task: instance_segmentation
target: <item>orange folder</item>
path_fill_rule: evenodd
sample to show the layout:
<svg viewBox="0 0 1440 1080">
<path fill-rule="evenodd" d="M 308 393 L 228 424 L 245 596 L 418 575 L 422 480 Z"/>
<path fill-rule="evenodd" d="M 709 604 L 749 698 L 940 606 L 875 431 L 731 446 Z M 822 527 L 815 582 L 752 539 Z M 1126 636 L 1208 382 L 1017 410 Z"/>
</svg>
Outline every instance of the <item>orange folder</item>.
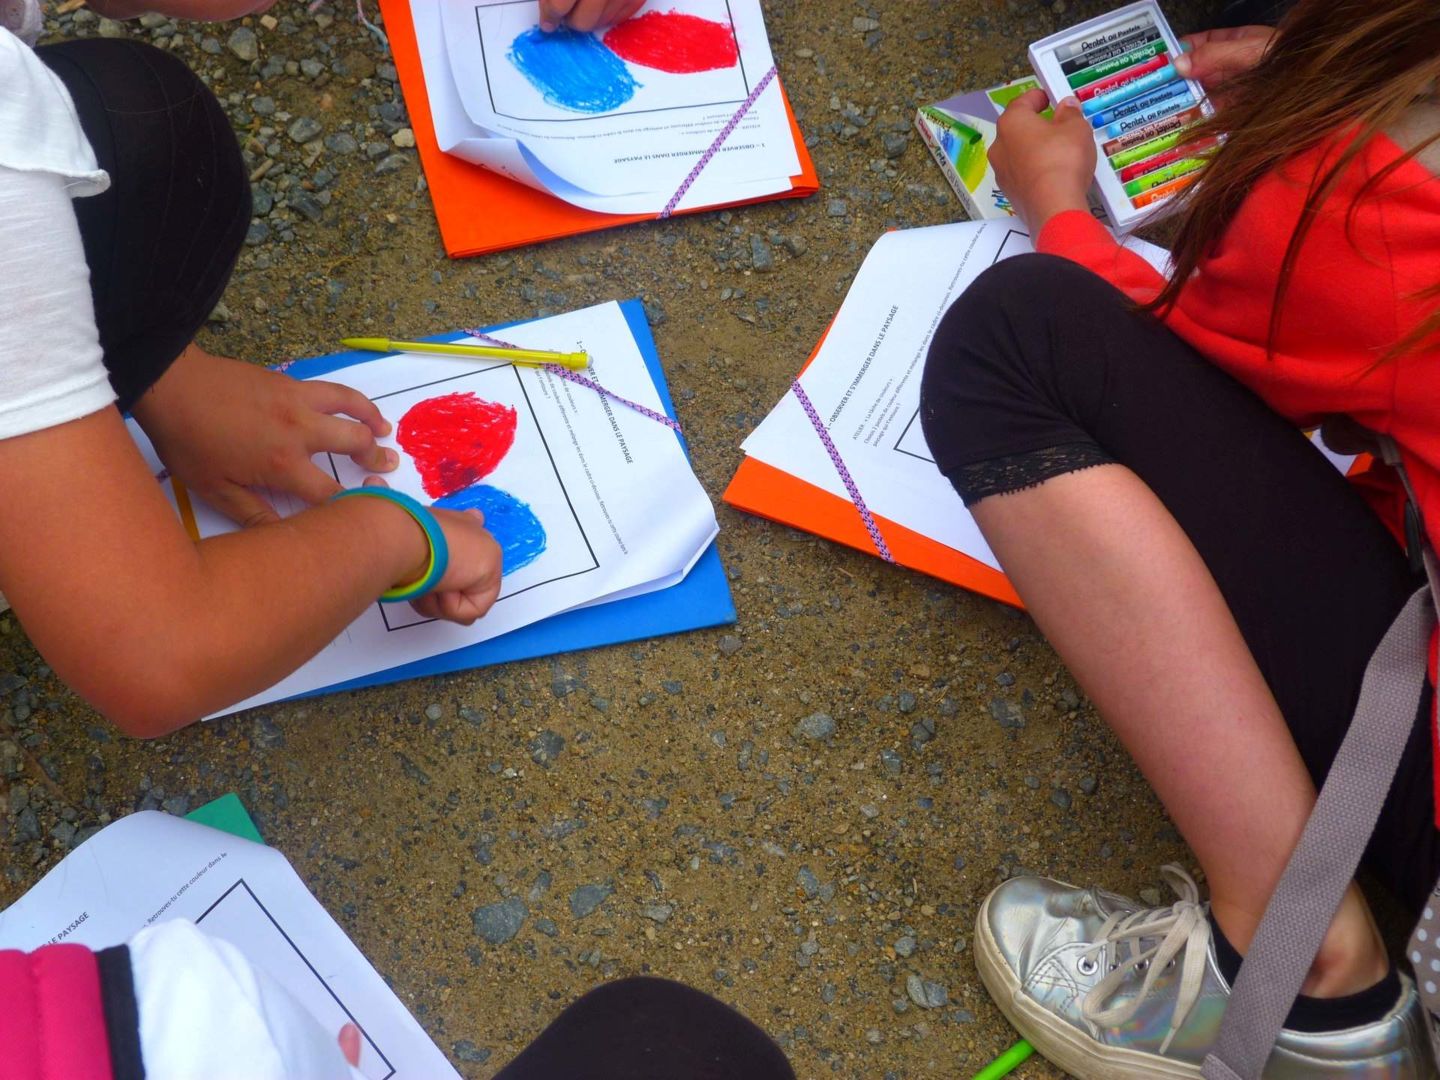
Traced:
<svg viewBox="0 0 1440 1080">
<path fill-rule="evenodd" d="M 722 497 L 726 503 L 741 510 L 809 532 L 879 557 L 875 546 L 853 503 L 757 459 L 746 457 Z M 878 515 L 872 515 L 897 563 L 1017 607 L 1024 607 L 1005 574 L 950 547 Z M 824 336 L 804 366 L 812 362 L 825 340 Z"/>
<path fill-rule="evenodd" d="M 435 136 L 409 0 L 380 0 L 380 6 L 446 252 L 453 258 L 466 257 L 654 219 L 656 215 L 614 215 L 585 210 L 440 150 Z M 818 177 L 787 99 L 785 105 L 802 171 L 791 179 L 790 189 L 757 201 L 809 196 L 820 190 Z M 678 211 L 684 213 L 719 209 L 731 203 Z"/>
</svg>

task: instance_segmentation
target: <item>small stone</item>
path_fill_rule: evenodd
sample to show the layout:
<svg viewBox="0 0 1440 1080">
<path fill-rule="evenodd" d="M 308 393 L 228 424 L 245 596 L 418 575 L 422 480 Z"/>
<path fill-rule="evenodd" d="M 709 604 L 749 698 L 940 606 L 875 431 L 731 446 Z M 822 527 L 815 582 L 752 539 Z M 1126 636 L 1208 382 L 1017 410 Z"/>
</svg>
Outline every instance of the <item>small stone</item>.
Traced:
<svg viewBox="0 0 1440 1080">
<path fill-rule="evenodd" d="M 556 732 L 547 729 L 541 732 L 531 740 L 529 747 L 531 759 L 536 763 L 548 768 L 565 748 L 566 742 L 564 738 Z"/>
<path fill-rule="evenodd" d="M 247 246 L 257 246 L 270 239 L 272 231 L 268 223 L 261 221 L 253 221 L 249 227 L 244 241 Z"/>
<path fill-rule="evenodd" d="M 826 211 L 828 216 L 834 218 L 838 218 L 846 216 L 848 212 L 847 200 L 837 198 L 828 200 Z"/>
<path fill-rule="evenodd" d="M 796 732 L 807 739 L 816 740 L 828 739 L 835 734 L 836 724 L 832 717 L 825 713 L 817 712 L 802 719 L 796 726 Z"/>
<path fill-rule="evenodd" d="M 558 935 L 558 925 L 552 920 L 545 917 L 539 917 L 534 921 L 533 925 L 536 931 L 552 938 Z"/>
<path fill-rule="evenodd" d="M 19 842 L 40 840 L 41 832 L 39 822 L 34 810 L 27 806 L 18 815 L 16 825 L 16 837 Z"/>
<path fill-rule="evenodd" d="M 471 1040 L 461 1040 L 453 1044 L 453 1053 L 458 1060 L 466 1063 L 483 1064 L 491 1057 L 492 1051 L 488 1049 L 477 1047 Z"/>
<path fill-rule="evenodd" d="M 917 941 L 913 936 L 905 935 L 895 941 L 894 946 L 894 950 L 899 957 L 908 958 L 913 955 L 917 947 Z"/>
<path fill-rule="evenodd" d="M 442 718 L 443 712 L 443 708 L 437 703 L 431 703 L 425 708 L 424 713 L 427 719 L 432 722 L 438 721 Z"/>
<path fill-rule="evenodd" d="M 274 207 L 274 196 L 270 189 L 262 185 L 257 185 L 252 188 L 252 214 L 256 217 L 263 217 L 268 215 Z"/>
<path fill-rule="evenodd" d="M 1050 796 L 1050 801 L 1056 806 L 1063 811 L 1070 810 L 1072 803 L 1072 798 L 1069 792 L 1064 789 L 1055 789 Z"/>
<path fill-rule="evenodd" d="M 274 115 L 277 109 L 276 104 L 273 98 L 268 96 L 258 96 L 250 100 L 250 107 L 257 116 L 268 117 Z"/>
<path fill-rule="evenodd" d="M 898 132 L 887 132 L 882 135 L 882 145 L 886 157 L 890 159 L 896 159 L 902 156 L 909 145 L 910 140 L 906 133 Z"/>
<path fill-rule="evenodd" d="M 657 902 L 643 905 L 640 911 L 642 917 L 663 925 L 672 915 L 675 907 L 669 903 Z"/>
<path fill-rule="evenodd" d="M 750 241 L 752 264 L 754 270 L 759 273 L 768 273 L 774 269 L 774 256 L 772 248 L 762 236 L 752 234 Z"/>
<path fill-rule="evenodd" d="M 726 656 L 731 656 L 738 652 L 742 647 L 742 640 L 737 636 L 728 634 L 721 637 L 718 643 L 718 648 L 721 653 Z"/>
<path fill-rule="evenodd" d="M 226 43 L 232 54 L 242 61 L 247 63 L 255 61 L 258 57 L 258 40 L 254 31 L 246 27 L 240 27 L 230 34 Z M 101 33 L 104 37 L 104 25 L 107 20 L 101 20 Z"/>
<path fill-rule="evenodd" d="M 473 914 L 474 932 L 488 943 L 494 945 L 504 944 L 515 938 L 529 914 L 526 904 L 517 897 L 510 897 L 498 903 L 477 908 Z"/>
<path fill-rule="evenodd" d="M 831 1004 L 835 1001 L 837 994 L 837 988 L 833 983 L 827 982 L 821 986 L 820 996 L 823 1003 L 827 1004 Z"/>
<path fill-rule="evenodd" d="M 880 23 L 877 19 L 863 16 L 857 16 L 852 19 L 853 29 L 858 32 L 869 32 L 879 29 Z"/>
<path fill-rule="evenodd" d="M 317 200 L 315 196 L 307 192 L 302 191 L 289 196 L 290 206 L 311 222 L 317 222 L 321 220 L 324 208 L 321 202 Z"/>
<path fill-rule="evenodd" d="M 398 147 L 407 149 L 412 148 L 416 145 L 416 141 L 414 133 L 411 128 L 406 127 L 399 130 L 392 135 L 391 140 L 394 145 Z"/>
<path fill-rule="evenodd" d="M 1098 788 L 1098 778 L 1092 774 L 1087 774 L 1079 779 L 1078 786 L 1083 795 L 1093 795 Z"/>
<path fill-rule="evenodd" d="M 797 880 L 807 898 L 813 898 L 817 896 L 820 890 L 820 883 L 813 871 L 807 866 L 802 866 L 797 873 Z"/>
<path fill-rule="evenodd" d="M 882 765 L 889 774 L 898 776 L 902 770 L 903 764 L 900 755 L 892 749 L 881 750 L 880 757 Z"/>
<path fill-rule="evenodd" d="M 791 255 L 798 258 L 804 255 L 808 250 L 808 243 L 802 236 L 792 236 L 785 237 L 784 245 L 789 251 Z"/>
<path fill-rule="evenodd" d="M 332 153 L 347 155 L 355 153 L 359 148 L 358 142 L 353 135 L 345 132 L 338 132 L 326 136 L 324 140 L 324 147 Z"/>
<path fill-rule="evenodd" d="M 866 1030 L 865 1035 L 866 1041 L 873 1045 L 879 1045 L 883 1040 L 883 1034 L 879 1029 L 871 1028 Z"/>
<path fill-rule="evenodd" d="M 57 847 L 62 850 L 68 849 L 77 831 L 74 825 L 66 821 L 60 821 L 50 830 L 50 835 L 55 842 Z"/>
<path fill-rule="evenodd" d="M 943 1008 L 949 1001 L 947 989 L 942 985 L 922 978 L 916 974 L 910 974 L 906 980 L 906 991 L 910 1000 L 920 1008 L 929 1009 Z"/>
<path fill-rule="evenodd" d="M 377 175 L 384 175 L 398 171 L 407 165 L 409 159 L 403 153 L 393 153 L 383 158 L 376 166 L 373 172 Z"/>
<path fill-rule="evenodd" d="M 914 711 L 917 704 L 917 699 L 914 693 L 907 691 L 903 691 L 897 695 L 897 707 L 902 714 L 908 714 Z"/>
<path fill-rule="evenodd" d="M 313 58 L 306 58 L 300 62 L 300 71 L 308 78 L 313 79 L 318 77 L 325 69 L 323 64 L 319 61 Z"/>
<path fill-rule="evenodd" d="M 1150 907 L 1159 907 L 1161 900 L 1161 895 L 1158 889 L 1151 887 L 1147 887 L 1139 890 L 1139 899 L 1146 905 Z"/>
<path fill-rule="evenodd" d="M 287 135 L 293 142 L 302 144 L 311 141 L 321 134 L 323 127 L 320 122 L 310 117 L 302 116 L 296 118 L 287 129 Z"/>
<path fill-rule="evenodd" d="M 569 899 L 569 907 L 574 918 L 579 919 L 589 916 L 615 891 L 609 884 L 588 884 L 575 888 Z"/>
</svg>

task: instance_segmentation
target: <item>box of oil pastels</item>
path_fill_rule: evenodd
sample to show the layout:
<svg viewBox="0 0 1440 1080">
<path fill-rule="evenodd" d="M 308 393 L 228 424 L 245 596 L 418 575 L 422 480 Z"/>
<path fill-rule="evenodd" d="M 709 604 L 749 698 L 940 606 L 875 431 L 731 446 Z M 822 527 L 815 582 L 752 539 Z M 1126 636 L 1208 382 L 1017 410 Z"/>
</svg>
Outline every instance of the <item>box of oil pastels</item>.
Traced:
<svg viewBox="0 0 1440 1080">
<path fill-rule="evenodd" d="M 1099 153 L 1095 186 L 1112 224 L 1124 233 L 1148 219 L 1163 203 L 1195 180 L 1214 141 L 1197 142 L 1192 128 L 1213 111 L 1199 85 L 1178 76 L 1172 61 L 1182 48 L 1155 0 L 1142 0 L 1084 22 L 1030 45 L 1029 61 L 1053 102 L 1075 95 L 1092 126 Z"/>
</svg>

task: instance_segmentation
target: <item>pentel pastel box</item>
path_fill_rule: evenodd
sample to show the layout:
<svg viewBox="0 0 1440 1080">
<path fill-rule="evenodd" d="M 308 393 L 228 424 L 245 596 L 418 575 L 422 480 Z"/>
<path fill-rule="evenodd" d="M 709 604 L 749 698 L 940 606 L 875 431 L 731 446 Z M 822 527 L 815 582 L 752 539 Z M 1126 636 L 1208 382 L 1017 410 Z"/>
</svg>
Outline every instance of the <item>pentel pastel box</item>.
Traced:
<svg viewBox="0 0 1440 1080">
<path fill-rule="evenodd" d="M 1095 189 L 1117 231 L 1127 232 L 1153 217 L 1169 199 L 1195 180 L 1215 142 L 1193 139 L 1193 127 L 1213 111 L 1198 83 L 1180 78 L 1171 62 L 1182 48 L 1155 0 L 1142 0 L 1068 28 L 1029 46 L 1029 61 L 1053 102 L 1072 95 L 1078 98 L 1094 132 L 1098 153 Z"/>
</svg>

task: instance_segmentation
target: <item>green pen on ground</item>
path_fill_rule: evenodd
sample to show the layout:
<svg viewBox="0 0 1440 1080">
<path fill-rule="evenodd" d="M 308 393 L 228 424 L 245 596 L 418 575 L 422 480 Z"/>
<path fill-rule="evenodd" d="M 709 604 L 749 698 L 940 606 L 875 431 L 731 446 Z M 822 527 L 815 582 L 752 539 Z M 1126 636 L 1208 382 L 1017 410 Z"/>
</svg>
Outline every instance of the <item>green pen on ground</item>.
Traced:
<svg viewBox="0 0 1440 1080">
<path fill-rule="evenodd" d="M 974 1076 L 972 1080 L 999 1080 L 1008 1075 L 1034 1053 L 1034 1048 L 1028 1041 L 1022 1040 L 1012 1046 Z"/>
</svg>

